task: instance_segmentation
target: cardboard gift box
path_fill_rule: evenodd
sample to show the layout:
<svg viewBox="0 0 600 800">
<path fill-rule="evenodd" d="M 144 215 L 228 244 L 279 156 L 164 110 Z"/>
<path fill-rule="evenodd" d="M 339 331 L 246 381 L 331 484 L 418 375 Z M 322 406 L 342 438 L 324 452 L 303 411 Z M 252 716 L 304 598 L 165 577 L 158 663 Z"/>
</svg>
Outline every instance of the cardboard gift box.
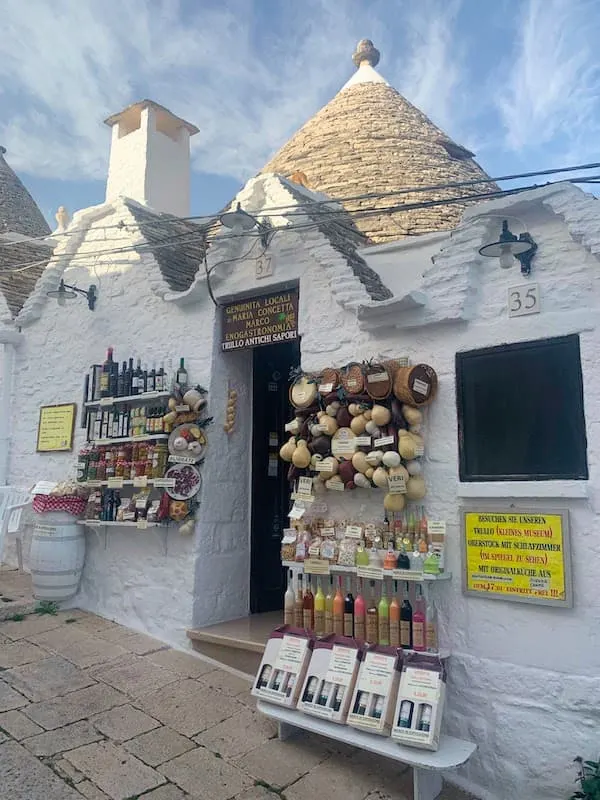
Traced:
<svg viewBox="0 0 600 800">
<path fill-rule="evenodd" d="M 314 637 L 306 630 L 286 625 L 274 629 L 269 638 L 251 692 L 255 697 L 292 708 L 296 705 L 305 676 L 314 643 Z"/>
<path fill-rule="evenodd" d="M 377 645 L 369 645 L 362 658 L 347 720 L 348 725 L 382 735 L 389 735 L 392 725 L 403 655 L 399 648 Z"/>
<path fill-rule="evenodd" d="M 434 751 L 438 749 L 445 696 L 446 672 L 444 664 L 439 658 L 419 653 L 407 655 L 402 669 L 395 711 L 392 738 L 403 744 Z"/>
<path fill-rule="evenodd" d="M 345 724 L 363 652 L 362 647 L 354 638 L 331 634 L 316 641 L 314 647 L 298 703 L 298 709 L 306 713 L 324 718 L 336 723 Z"/>
</svg>

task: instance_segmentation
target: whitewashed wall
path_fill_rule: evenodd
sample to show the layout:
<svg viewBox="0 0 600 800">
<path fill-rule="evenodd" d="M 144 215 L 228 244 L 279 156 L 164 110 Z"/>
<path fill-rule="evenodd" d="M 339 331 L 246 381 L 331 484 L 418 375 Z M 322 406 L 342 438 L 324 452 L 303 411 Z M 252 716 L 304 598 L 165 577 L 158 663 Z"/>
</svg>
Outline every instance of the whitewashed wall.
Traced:
<svg viewBox="0 0 600 800">
<path fill-rule="evenodd" d="M 600 602 L 596 588 L 600 578 L 600 477 L 600 392 L 598 312 L 600 303 L 600 273 L 595 253 L 600 246 L 596 201 L 569 188 L 484 207 L 491 213 L 517 215 L 539 244 L 531 278 L 540 284 L 541 315 L 508 320 L 507 287 L 524 282 L 517 268 L 503 272 L 496 261 L 479 258 L 476 250 L 500 232 L 500 218 L 467 220 L 425 270 L 422 288 L 429 298 L 424 309 L 392 315 L 395 328 L 377 327 L 377 314 L 362 316 L 362 332 L 356 322 L 356 308 L 369 302 L 342 260 L 316 231 L 277 234 L 273 241 L 274 275 L 257 282 L 252 258 L 215 274 L 215 289 L 222 297 L 264 292 L 277 285 L 299 281 L 303 368 L 310 370 L 369 357 L 404 355 L 433 364 L 440 378 L 439 394 L 427 417 L 426 475 L 430 486 L 427 507 L 429 516 L 448 520 L 448 565 L 456 577 L 443 590 L 444 639 L 452 651 L 447 730 L 477 742 L 480 748 L 469 764 L 451 777 L 486 800 L 562 800 L 572 788 L 572 757 L 597 755 L 600 712 Z M 19 403 L 13 414 L 12 483 L 28 483 L 39 477 L 62 477 L 74 464 L 74 455 L 41 456 L 34 452 L 39 404 L 79 400 L 85 367 L 102 358 L 105 345 L 114 344 L 118 355 L 130 353 L 132 339 L 143 358 L 185 355 L 192 378 L 210 387 L 210 411 L 216 418 L 203 471 L 202 505 L 195 538 L 186 540 L 169 533 L 167 556 L 149 532 L 110 530 L 106 545 L 88 533 L 88 555 L 78 604 L 170 641 L 183 642 L 183 628 L 243 615 L 248 610 L 251 416 L 250 352 L 220 354 L 214 327 L 214 314 L 201 279 L 185 296 L 167 304 L 159 299 L 161 281 L 150 256 L 142 263 L 132 256 L 103 272 L 99 265 L 100 301 L 93 314 L 79 301 L 64 309 L 44 304 L 40 321 L 28 326 L 16 373 Z M 590 475 L 583 497 L 580 482 L 531 484 L 518 502 L 531 508 L 567 507 L 571 515 L 575 607 L 567 610 L 463 597 L 460 590 L 459 506 L 466 501 L 481 508 L 507 501 L 503 494 L 522 492 L 517 486 L 481 486 L 481 497 L 465 501 L 458 481 L 454 357 L 459 350 L 580 332 Z M 243 206 L 286 203 L 281 187 L 268 178 L 248 186 Z M 382 515 L 381 494 L 355 492 L 343 505 L 375 518 Z M 222 430 L 229 385 L 240 392 L 237 432 L 229 439 Z M 414 276 L 414 264 L 398 258 L 397 273 Z M 85 286 L 89 276 L 75 272 L 67 276 Z M 227 253 L 215 248 L 211 256 L 214 264 Z M 332 511 L 343 498 L 326 497 Z M 100 217 L 93 236 L 102 237 Z"/>
</svg>

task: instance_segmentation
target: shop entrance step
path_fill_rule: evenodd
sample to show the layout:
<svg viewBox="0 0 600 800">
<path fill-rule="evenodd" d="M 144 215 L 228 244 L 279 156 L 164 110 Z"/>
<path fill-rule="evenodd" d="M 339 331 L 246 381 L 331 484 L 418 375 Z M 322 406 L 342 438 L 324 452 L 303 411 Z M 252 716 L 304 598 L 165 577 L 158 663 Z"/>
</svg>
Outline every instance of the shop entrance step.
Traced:
<svg viewBox="0 0 600 800">
<path fill-rule="evenodd" d="M 260 663 L 267 639 L 274 628 L 283 623 L 283 611 L 278 611 L 259 614 L 255 614 L 202 628 L 188 630 L 187 635 L 196 651 L 231 667 L 251 675 L 255 674 Z"/>
</svg>

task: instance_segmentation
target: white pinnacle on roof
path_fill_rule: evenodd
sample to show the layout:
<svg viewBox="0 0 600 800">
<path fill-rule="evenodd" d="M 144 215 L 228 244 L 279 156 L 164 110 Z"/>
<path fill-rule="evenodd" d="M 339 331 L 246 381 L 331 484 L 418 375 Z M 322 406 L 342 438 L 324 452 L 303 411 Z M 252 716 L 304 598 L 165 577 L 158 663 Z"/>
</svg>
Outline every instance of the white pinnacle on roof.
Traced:
<svg viewBox="0 0 600 800">
<path fill-rule="evenodd" d="M 365 83 L 382 83 L 389 86 L 388 82 L 373 68 L 378 64 L 380 57 L 380 53 L 374 46 L 372 41 L 368 39 L 363 39 L 358 43 L 357 48 L 352 58 L 357 67 L 357 71 L 353 75 L 343 87 L 341 91 L 353 85 Z"/>
</svg>

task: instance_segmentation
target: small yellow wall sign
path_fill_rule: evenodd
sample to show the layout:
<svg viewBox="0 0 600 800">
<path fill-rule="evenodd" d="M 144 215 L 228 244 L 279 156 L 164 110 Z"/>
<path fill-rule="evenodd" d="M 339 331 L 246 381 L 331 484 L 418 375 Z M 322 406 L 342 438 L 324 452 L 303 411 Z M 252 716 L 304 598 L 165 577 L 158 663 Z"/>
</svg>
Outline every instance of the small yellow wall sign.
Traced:
<svg viewBox="0 0 600 800">
<path fill-rule="evenodd" d="M 72 450 L 76 411 L 76 403 L 44 406 L 40 407 L 37 441 L 37 452 L 56 452 Z"/>
<path fill-rule="evenodd" d="M 469 595 L 522 602 L 572 607 L 572 593 L 568 510 L 522 509 L 513 507 L 503 510 L 462 510 L 463 593 Z"/>
</svg>

